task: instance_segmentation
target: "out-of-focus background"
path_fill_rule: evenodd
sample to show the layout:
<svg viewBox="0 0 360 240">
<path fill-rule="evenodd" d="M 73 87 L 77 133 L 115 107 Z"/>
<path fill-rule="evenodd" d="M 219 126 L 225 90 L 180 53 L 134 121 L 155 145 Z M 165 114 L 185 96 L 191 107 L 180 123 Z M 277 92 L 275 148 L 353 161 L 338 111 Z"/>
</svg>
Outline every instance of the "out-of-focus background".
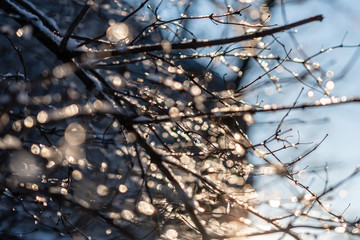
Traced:
<svg viewBox="0 0 360 240">
<path fill-rule="evenodd" d="M 243 7 L 245 20 L 255 24 L 259 22 L 274 27 L 287 24 L 319 14 L 324 16 L 323 22 L 313 22 L 285 32 L 266 37 L 264 41 L 249 43 L 248 53 L 265 48 L 258 56 L 253 56 L 245 65 L 246 59 L 226 57 L 226 61 L 221 62 L 219 57 L 212 62 L 207 58 L 181 63 L 184 68 L 196 72 L 198 67 L 201 73 L 207 65 L 217 81 L 217 89 L 234 88 L 234 84 L 225 88 L 226 83 L 240 81 L 240 87 L 251 82 L 264 73 L 264 76 L 246 91 L 242 92 L 245 102 L 263 107 L 267 105 L 290 106 L 297 100 L 297 105 L 307 103 L 326 102 L 331 97 L 343 99 L 360 96 L 360 51 L 358 45 L 360 41 L 360 2 L 348 0 L 335 1 L 317 0 L 267 1 L 241 0 L 235 3 L 234 7 Z M 335 105 L 275 112 L 257 113 L 253 116 L 255 122 L 248 128 L 248 134 L 252 143 L 261 149 L 260 153 L 250 149 L 248 153 L 248 162 L 254 165 L 256 169 L 248 181 L 255 188 L 259 204 L 254 207 L 267 217 L 281 216 L 301 210 L 307 204 L 295 204 L 305 198 L 308 192 L 296 186 L 273 168 L 265 165 L 260 155 L 267 153 L 266 157 L 275 163 L 278 159 L 285 163 L 290 163 L 300 156 L 305 156 L 293 169 L 299 182 L 318 194 L 330 189 L 329 193 L 321 199 L 325 207 L 355 222 L 360 214 L 360 195 L 357 185 L 359 177 L 347 178 L 360 166 L 359 123 L 360 111 L 359 102 Z M 188 31 L 180 31 L 179 39 L 174 37 L 174 31 L 164 32 L 152 38 L 147 38 L 138 44 L 158 42 L 160 37 L 178 42 L 181 37 L 189 39 L 192 32 L 198 39 L 213 39 L 243 35 L 245 30 L 254 31 L 250 27 L 234 26 L 214 23 L 208 19 L 183 22 Z M 195 16 L 224 13 L 226 8 L 231 12 L 232 6 L 226 1 L 185 1 L 165 1 L 167 7 L 155 0 L 149 2 L 153 7 L 160 6 L 158 14 L 165 19 L 179 17 L 186 11 L 187 16 Z M 36 41 L 20 41 L 13 41 L 24 53 L 26 63 L 30 65 L 28 74 L 34 82 L 39 81 L 61 63 L 48 50 L 35 47 L 40 44 Z M 15 52 L 7 42 L 0 45 L 3 56 L 0 61 L 2 73 L 18 71 L 22 73 L 22 67 Z M 66 29 L 76 12 L 64 1 L 60 4 L 64 9 L 52 8 L 51 4 L 43 10 L 52 16 L 62 30 Z M 277 160 L 259 144 L 275 133 L 281 122 L 282 138 L 295 146 L 276 152 L 285 142 L 273 142 L 267 146 L 276 153 Z M 96 33 L 91 33 L 92 37 L 101 34 L 108 26 L 105 19 L 101 21 L 88 17 L 85 24 L 78 27 L 79 34 L 89 33 L 88 25 L 98 23 L 92 27 Z M 266 76 L 267 65 L 273 67 L 277 64 L 276 57 L 285 58 L 287 54 L 290 59 Z M 138 22 L 129 22 L 129 26 L 140 28 L 131 30 L 135 32 L 146 25 L 139 16 Z M 201 54 L 216 53 L 220 46 L 196 50 Z M 306 217 L 321 217 L 324 212 L 317 208 Z M 132 70 L 142 78 L 144 74 L 141 65 L 136 65 Z M 144 8 L 140 12 L 143 19 L 151 18 L 148 10 Z M 4 14 L 4 26 L 11 26 L 15 23 Z M 309 59 L 310 74 L 301 63 L 302 59 Z M 321 234 L 320 239 L 334 239 L 334 235 Z M 72 1 L 80 9 L 82 1 Z M 121 16 L 106 9 L 115 18 Z M 186 53 L 190 56 L 196 52 L 188 49 Z M 245 64 L 244 75 L 239 74 L 240 70 Z M 328 96 L 321 90 L 327 88 Z M 249 216 L 256 227 L 256 220 Z M 26 39 L 26 27 L 22 38 Z M 280 239 L 280 235 L 274 235 L 274 239 Z M 66 15 L 62 20 L 61 10 Z M 121 67 L 113 71 L 122 72 Z M 68 84 L 75 89 L 79 86 Z M 344 180 L 344 184 L 335 185 Z M 8 41 L 3 36 L 2 41 Z M 253 121 L 250 115 L 249 123 Z M 313 231 L 307 227 L 306 231 Z M 303 220 L 308 223 L 312 221 Z"/>
</svg>

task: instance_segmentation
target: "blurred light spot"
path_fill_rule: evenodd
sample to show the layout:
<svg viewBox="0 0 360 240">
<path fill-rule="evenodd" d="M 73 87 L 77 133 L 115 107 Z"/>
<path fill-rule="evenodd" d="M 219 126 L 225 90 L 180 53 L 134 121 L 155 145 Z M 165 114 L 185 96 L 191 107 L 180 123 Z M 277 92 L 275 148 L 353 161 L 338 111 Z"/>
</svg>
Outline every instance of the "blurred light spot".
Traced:
<svg viewBox="0 0 360 240">
<path fill-rule="evenodd" d="M 107 229 L 106 232 L 107 235 L 110 235 L 112 233 L 111 229 Z"/>
<path fill-rule="evenodd" d="M 299 178 L 303 179 L 307 177 L 307 171 L 305 170 L 300 170 L 298 173 Z"/>
<path fill-rule="evenodd" d="M 254 119 L 252 115 L 248 113 L 246 113 L 243 117 L 244 121 L 248 124 L 246 125 L 252 125 L 254 123 Z"/>
<path fill-rule="evenodd" d="M 55 78 L 62 78 L 72 74 L 74 72 L 74 68 L 71 63 L 67 63 L 58 66 L 53 69 L 53 74 Z"/>
<path fill-rule="evenodd" d="M 47 122 L 48 120 L 48 114 L 44 111 L 40 111 L 37 116 L 37 121 L 42 124 Z"/>
<path fill-rule="evenodd" d="M 40 150 L 41 150 L 39 146 L 40 145 L 34 144 L 32 144 L 31 148 L 31 152 L 35 155 L 36 155 L 40 154 Z"/>
<path fill-rule="evenodd" d="M 256 153 L 254 154 L 260 158 L 264 158 L 267 154 L 268 153 L 264 150 L 257 148 L 256 148 L 254 152 Z"/>
<path fill-rule="evenodd" d="M 180 113 L 179 109 L 176 107 L 172 107 L 169 109 L 169 113 L 170 117 L 178 117 Z"/>
<path fill-rule="evenodd" d="M 16 35 L 19 37 L 22 37 L 24 33 L 24 30 L 21 28 L 20 28 L 16 31 Z"/>
<path fill-rule="evenodd" d="M 167 238 L 172 240 L 177 238 L 178 236 L 178 232 L 174 229 L 168 229 L 165 234 Z"/>
<path fill-rule="evenodd" d="M 22 143 L 17 137 L 7 134 L 4 138 L 0 138 L 0 149 L 20 149 L 22 147 Z"/>
<path fill-rule="evenodd" d="M 193 96 L 197 96 L 201 94 L 201 88 L 199 86 L 195 85 L 191 87 L 190 92 Z"/>
<path fill-rule="evenodd" d="M 136 141 L 136 136 L 133 132 L 129 132 L 127 135 L 127 139 L 129 143 L 132 143 Z"/>
<path fill-rule="evenodd" d="M 22 128 L 22 126 L 21 121 L 18 120 L 14 122 L 12 126 L 13 130 L 17 132 L 20 132 Z"/>
<path fill-rule="evenodd" d="M 169 53 L 171 50 L 171 44 L 170 42 L 166 40 L 162 40 L 161 43 L 161 47 L 162 45 L 163 50 L 165 53 Z"/>
<path fill-rule="evenodd" d="M 121 213 L 121 217 L 125 219 L 126 220 L 132 220 L 134 217 L 134 213 L 133 215 L 132 211 L 128 210 L 122 210 Z"/>
<path fill-rule="evenodd" d="M 202 213 L 206 211 L 205 210 L 203 207 L 198 207 L 197 210 Z"/>
<path fill-rule="evenodd" d="M 144 215 L 148 215 L 149 216 L 154 214 L 155 210 L 154 206 L 149 203 L 145 201 L 140 201 L 137 206 L 138 211 L 144 214 Z"/>
<path fill-rule="evenodd" d="M 314 92 L 310 90 L 309 90 L 307 94 L 309 98 L 310 98 L 314 97 Z"/>
<path fill-rule="evenodd" d="M 46 164 L 46 168 L 48 168 L 48 169 L 54 166 L 55 164 L 55 162 L 53 161 L 49 161 L 47 165 Z"/>
<path fill-rule="evenodd" d="M 129 190 L 128 189 L 124 184 L 120 184 L 119 188 L 119 192 L 121 193 L 125 193 Z"/>
<path fill-rule="evenodd" d="M 63 195 L 67 195 L 68 194 L 68 190 L 65 188 L 61 188 L 60 193 Z"/>
<path fill-rule="evenodd" d="M 240 144 L 236 143 L 235 145 L 235 149 L 238 154 L 242 156 L 245 155 L 245 151 L 244 147 Z"/>
<path fill-rule="evenodd" d="M 108 187 L 102 184 L 101 184 L 97 186 L 97 194 L 100 196 L 104 196 L 108 195 L 109 191 Z"/>
<path fill-rule="evenodd" d="M 107 29 L 106 34 L 107 37 L 110 41 L 115 42 L 126 39 L 128 37 L 129 33 L 129 29 L 127 25 L 123 23 L 114 23 Z"/>
<path fill-rule="evenodd" d="M 153 188 L 155 185 L 156 184 L 152 181 L 148 181 L 147 184 L 147 185 L 149 188 Z"/>
<path fill-rule="evenodd" d="M 313 68 L 316 70 L 318 70 L 320 68 L 320 64 L 317 62 L 316 62 L 312 64 Z"/>
<path fill-rule="evenodd" d="M 64 111 L 65 117 L 71 117 L 77 115 L 79 112 L 79 107 L 75 104 L 73 104 L 67 107 L 65 107 Z"/>
<path fill-rule="evenodd" d="M 345 227 L 336 227 L 334 230 L 335 232 L 339 233 L 343 233 L 347 230 L 346 229 Z"/>
<path fill-rule="evenodd" d="M 335 86 L 335 83 L 332 81 L 328 81 L 325 86 L 326 90 L 329 91 L 333 90 Z"/>
<path fill-rule="evenodd" d="M 277 199 L 271 199 L 273 200 L 269 200 L 269 202 L 268 202 L 270 206 L 276 208 L 280 207 L 281 203 L 281 201 Z"/>
<path fill-rule="evenodd" d="M 330 79 L 334 77 L 334 72 L 330 70 L 326 72 L 326 77 L 328 77 Z"/>
<path fill-rule="evenodd" d="M 81 180 L 83 177 L 82 173 L 78 170 L 74 170 L 72 173 L 72 175 L 73 179 L 77 180 Z"/>
<path fill-rule="evenodd" d="M 76 146 L 80 145 L 85 142 L 86 138 L 86 132 L 84 128 L 78 123 L 72 123 L 66 128 L 65 133 L 65 139 L 70 145 L 74 145 Z"/>
<path fill-rule="evenodd" d="M 108 167 L 107 163 L 103 162 L 101 163 L 100 172 L 106 172 L 108 168 Z"/>
<path fill-rule="evenodd" d="M 24 126 L 28 128 L 29 128 L 33 127 L 35 123 L 35 119 L 31 116 L 29 116 L 25 118 L 24 122 Z"/>
<path fill-rule="evenodd" d="M 250 17 L 255 20 L 260 18 L 260 12 L 257 10 L 252 10 L 250 13 Z"/>
<path fill-rule="evenodd" d="M 249 225 L 253 222 L 251 220 L 247 218 L 243 218 L 241 221 L 247 225 Z"/>
<path fill-rule="evenodd" d="M 309 193 L 307 194 L 305 194 L 303 198 L 305 199 L 303 200 L 309 201 L 313 199 L 313 196 Z"/>
<path fill-rule="evenodd" d="M 19 151 L 15 153 L 11 159 L 10 164 L 10 168 L 12 172 L 22 178 L 34 178 L 39 174 L 41 169 L 37 166 L 37 162 L 36 161 L 32 155 L 25 151 Z"/>
<path fill-rule="evenodd" d="M 339 191 L 339 195 L 341 198 L 345 198 L 348 194 L 346 190 L 343 189 Z"/>
<path fill-rule="evenodd" d="M 237 141 L 239 141 L 241 139 L 241 135 L 239 133 L 235 133 L 234 135 L 234 139 Z"/>
<path fill-rule="evenodd" d="M 183 88 L 183 84 L 177 81 L 174 81 L 172 88 L 175 90 L 182 90 Z"/>
<path fill-rule="evenodd" d="M 117 89 L 120 88 L 121 84 L 122 86 L 122 81 L 120 77 L 121 76 L 110 76 L 110 81 L 113 86 Z"/>
<path fill-rule="evenodd" d="M 39 189 L 38 185 L 36 184 L 32 184 L 31 189 L 34 191 L 38 191 Z"/>
</svg>

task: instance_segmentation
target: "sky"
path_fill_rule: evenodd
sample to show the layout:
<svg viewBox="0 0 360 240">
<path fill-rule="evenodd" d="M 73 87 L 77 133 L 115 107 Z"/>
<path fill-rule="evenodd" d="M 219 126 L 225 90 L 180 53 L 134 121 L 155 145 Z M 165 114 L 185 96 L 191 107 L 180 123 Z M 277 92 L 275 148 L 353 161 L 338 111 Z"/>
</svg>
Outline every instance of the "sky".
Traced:
<svg viewBox="0 0 360 240">
<path fill-rule="evenodd" d="M 301 133 L 301 138 L 304 142 L 308 141 L 319 143 L 328 133 L 328 136 L 318 149 L 305 159 L 301 166 L 308 169 L 317 165 L 320 169 L 314 174 L 309 173 L 301 180 L 320 193 L 325 181 L 324 166 L 328 165 L 329 183 L 337 183 L 353 172 L 360 163 L 360 142 L 359 138 L 360 124 L 358 120 L 360 116 L 360 103 L 349 104 L 304 110 L 297 110 L 290 113 L 289 119 L 300 119 L 308 122 L 304 124 L 286 124 L 283 129 L 290 128 Z M 296 34 L 296 38 L 308 55 L 315 53 L 322 49 L 342 44 L 355 45 L 360 43 L 360 1 L 343 0 L 339 1 L 318 1 L 301 1 L 305 4 L 287 4 L 286 11 L 289 22 L 291 22 L 319 14 L 324 15 L 324 20 L 320 23 L 315 23 L 299 28 Z M 330 95 L 338 97 L 344 96 L 351 97 L 360 96 L 360 59 L 356 57 L 352 58 L 357 48 L 341 48 L 322 55 L 315 59 L 325 71 L 330 71 L 334 73 L 332 79 L 336 86 Z M 360 193 L 358 189 L 359 176 L 349 181 L 341 187 L 334 191 L 331 208 L 339 213 L 347 209 L 344 216 L 351 220 L 360 215 Z M 272 196 L 276 198 L 282 195 L 285 180 L 279 184 L 268 184 L 269 178 L 258 178 L 256 185 L 262 191 L 263 196 Z M 277 125 L 256 124 L 251 128 L 250 137 L 253 142 L 263 141 L 264 135 L 273 133 Z M 269 101 L 282 102 L 286 99 L 291 102 L 295 100 L 296 94 L 300 92 L 301 85 L 293 88 L 294 94 L 287 92 L 269 96 Z M 278 114 L 255 114 L 255 121 L 260 122 L 271 119 L 280 119 L 285 113 Z M 270 23 L 278 24 L 284 23 L 280 8 L 274 8 Z M 303 98 L 303 102 L 312 102 L 322 97 L 316 95 L 312 98 Z M 290 155 L 282 155 L 284 159 L 295 157 Z M 351 59 L 351 69 L 346 67 Z M 288 46 L 295 47 L 291 42 L 287 42 Z M 253 161 L 260 163 L 254 156 Z M 342 72 L 347 74 L 341 77 Z M 359 50 L 356 55 L 360 55 Z"/>
</svg>

